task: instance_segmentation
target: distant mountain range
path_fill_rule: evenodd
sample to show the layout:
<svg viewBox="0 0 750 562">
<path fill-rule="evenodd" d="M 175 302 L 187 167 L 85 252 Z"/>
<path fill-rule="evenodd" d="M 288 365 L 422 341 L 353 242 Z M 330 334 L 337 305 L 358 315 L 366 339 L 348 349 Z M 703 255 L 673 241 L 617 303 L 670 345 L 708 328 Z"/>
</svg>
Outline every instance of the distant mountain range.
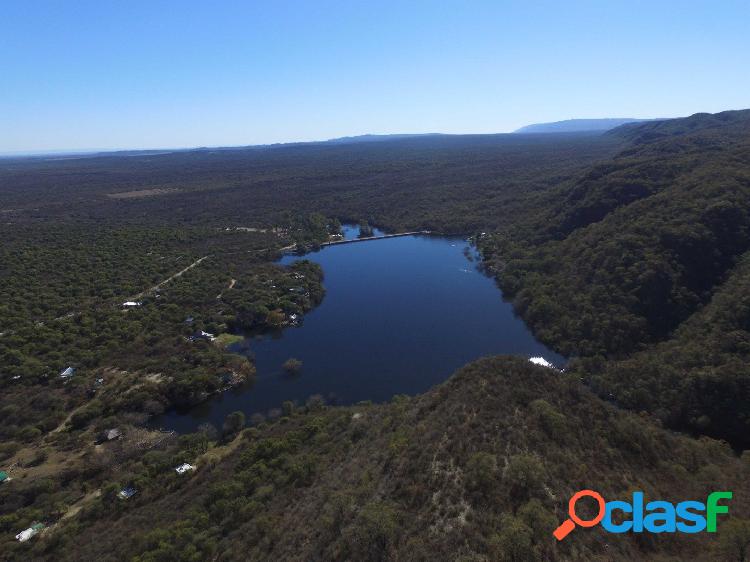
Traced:
<svg viewBox="0 0 750 562">
<path fill-rule="evenodd" d="M 372 142 L 392 140 L 436 136 L 445 136 L 440 133 L 406 133 L 404 134 L 366 134 L 351 136 L 340 137 L 316 142 L 330 144 L 343 144 L 363 142 Z M 300 143 L 303 144 L 310 144 L 308 143 Z"/>
<path fill-rule="evenodd" d="M 555 122 L 533 124 L 525 126 L 513 132 L 516 133 L 561 133 L 595 131 L 607 131 L 625 124 L 638 123 L 648 121 L 657 121 L 663 119 L 645 119 L 623 118 L 603 118 L 601 119 L 572 119 Z"/>
</svg>

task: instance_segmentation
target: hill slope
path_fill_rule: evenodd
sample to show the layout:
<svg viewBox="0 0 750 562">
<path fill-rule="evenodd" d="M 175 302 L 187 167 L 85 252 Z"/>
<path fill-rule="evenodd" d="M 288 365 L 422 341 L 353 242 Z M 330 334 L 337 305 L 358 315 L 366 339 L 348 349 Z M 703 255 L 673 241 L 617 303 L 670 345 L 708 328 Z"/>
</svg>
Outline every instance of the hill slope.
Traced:
<svg viewBox="0 0 750 562">
<path fill-rule="evenodd" d="M 141 466 L 138 495 L 125 502 L 106 496 L 80 515 L 78 523 L 63 523 L 34 545 L 31 556 L 59 560 L 118 560 L 135 556 L 134 560 L 457 560 L 654 560 L 707 559 L 719 546 L 712 535 L 659 537 L 605 534 L 601 529 L 578 530 L 559 545 L 550 534 L 563 518 L 568 496 L 581 488 L 594 488 L 609 498 L 626 497 L 634 490 L 644 490 L 648 497 L 679 501 L 686 498 L 701 498 L 714 489 L 733 489 L 732 517 L 745 516 L 748 480 L 741 464 L 725 445 L 673 435 L 637 416 L 618 410 L 598 399 L 575 378 L 504 356 L 471 363 L 446 383 L 423 396 L 398 398 L 388 405 L 310 410 L 245 433 L 233 452 L 219 461 L 202 456 L 196 476 L 179 477 L 154 455 Z M 172 451 L 168 459 L 186 458 L 188 451 Z"/>
<path fill-rule="evenodd" d="M 750 247 L 750 110 L 711 115 L 701 114 L 684 119 L 624 126 L 607 134 L 627 140 L 628 144 L 616 157 L 592 167 L 576 181 L 568 182 L 537 199 L 533 208 L 509 230 L 483 243 L 489 267 L 496 272 L 506 293 L 513 296 L 519 311 L 544 339 L 571 355 L 620 358 L 672 337 L 678 326 L 710 301 L 730 276 L 746 277 L 746 269 L 735 266 Z M 680 399 L 693 404 L 705 404 L 707 399 L 696 394 L 750 393 L 750 371 L 730 375 L 732 384 L 717 372 Z M 634 407 L 669 410 L 664 420 L 697 420 L 705 415 L 716 421 L 716 415 L 687 407 L 691 414 L 674 411 L 683 407 L 658 392 L 645 399 L 627 401 Z M 747 402 L 739 400 L 731 411 L 742 419 L 726 420 L 712 434 L 732 439 L 739 446 L 749 447 L 746 416 Z M 727 331 L 711 337 L 729 342 L 748 337 L 748 324 L 738 321 Z M 629 377 L 630 388 L 626 393 L 631 397 L 644 394 L 635 390 L 641 383 Z M 715 307 L 728 310 L 734 306 L 731 297 L 716 301 Z M 625 389 L 608 376 L 614 387 L 601 390 L 620 395 Z M 713 361 L 708 353 L 695 364 L 707 366 Z M 725 330 L 711 319 L 711 329 Z"/>
</svg>

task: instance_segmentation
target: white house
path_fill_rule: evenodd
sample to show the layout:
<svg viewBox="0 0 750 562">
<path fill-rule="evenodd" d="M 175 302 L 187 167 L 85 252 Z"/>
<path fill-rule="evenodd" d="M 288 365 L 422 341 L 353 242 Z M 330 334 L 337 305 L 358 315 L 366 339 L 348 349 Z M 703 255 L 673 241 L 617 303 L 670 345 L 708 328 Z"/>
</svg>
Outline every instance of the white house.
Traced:
<svg viewBox="0 0 750 562">
<path fill-rule="evenodd" d="M 184 463 L 175 468 L 175 470 L 178 474 L 183 474 L 189 471 L 195 470 L 196 467 L 187 463 Z"/>
<path fill-rule="evenodd" d="M 534 364 L 549 368 L 555 368 L 554 365 L 542 357 L 532 357 L 528 360 Z"/>
<path fill-rule="evenodd" d="M 45 527 L 41 523 L 37 523 L 14 536 L 20 542 L 25 542 L 27 541 L 39 533 Z"/>
<path fill-rule="evenodd" d="M 142 303 L 141 302 L 133 301 L 127 301 L 123 303 L 122 306 L 127 308 L 132 307 L 137 307 L 142 305 Z"/>
<path fill-rule="evenodd" d="M 60 372 L 59 377 L 65 379 L 67 379 L 73 376 L 76 370 L 72 367 L 67 367 L 67 368 Z"/>
<path fill-rule="evenodd" d="M 213 341 L 217 338 L 214 334 L 206 332 L 202 330 L 197 332 L 196 332 L 187 339 L 190 341 L 195 341 L 202 340 Z"/>
</svg>

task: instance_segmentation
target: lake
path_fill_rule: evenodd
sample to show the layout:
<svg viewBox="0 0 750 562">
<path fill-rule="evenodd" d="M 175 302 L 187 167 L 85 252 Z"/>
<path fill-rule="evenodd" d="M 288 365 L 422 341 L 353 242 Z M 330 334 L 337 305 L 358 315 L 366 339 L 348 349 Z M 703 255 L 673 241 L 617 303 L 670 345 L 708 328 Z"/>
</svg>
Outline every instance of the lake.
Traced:
<svg viewBox="0 0 750 562">
<path fill-rule="evenodd" d="M 363 401 L 385 402 L 396 394 L 419 394 L 446 380 L 458 368 L 479 357 L 498 354 L 513 354 L 527 357 L 540 356 L 561 367 L 566 360 L 537 341 L 503 296 L 493 280 L 481 272 L 475 251 L 463 239 L 431 236 L 410 236 L 330 246 L 302 257 L 286 256 L 280 261 L 285 265 L 304 258 L 322 265 L 326 295 L 321 305 L 306 314 L 300 326 L 257 337 L 235 347 L 255 357 L 257 375 L 253 381 L 215 396 L 186 413 L 169 412 L 152 420 L 153 426 L 184 432 L 194 431 L 200 423 L 209 422 L 220 428 L 226 415 L 240 409 L 250 418 L 254 413 L 266 414 L 288 400 L 304 403 L 311 395 L 322 395 L 328 404 L 350 404 Z M 285 375 L 281 364 L 293 357 L 303 362 L 302 373 L 296 376 Z M 353 227 L 345 227 L 345 239 L 357 238 L 358 230 Z"/>
</svg>

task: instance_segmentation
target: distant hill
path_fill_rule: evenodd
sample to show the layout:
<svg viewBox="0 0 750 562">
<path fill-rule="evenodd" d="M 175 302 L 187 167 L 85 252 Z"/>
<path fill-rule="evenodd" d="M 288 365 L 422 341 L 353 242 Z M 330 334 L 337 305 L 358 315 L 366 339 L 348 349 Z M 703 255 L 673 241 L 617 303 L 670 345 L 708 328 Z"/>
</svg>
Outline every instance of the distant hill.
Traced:
<svg viewBox="0 0 750 562">
<path fill-rule="evenodd" d="M 353 136 L 348 136 L 330 139 L 322 142 L 328 144 L 342 144 L 366 142 L 373 142 L 393 140 L 436 136 L 441 136 L 441 133 L 414 133 L 412 134 L 407 133 L 403 134 L 365 134 Z"/>
<path fill-rule="evenodd" d="M 652 120 L 644 119 L 622 118 L 603 118 L 601 119 L 572 119 L 548 123 L 542 123 L 527 125 L 513 132 L 516 133 L 561 133 L 595 131 L 607 131 L 626 124 L 638 123 Z"/>
</svg>

